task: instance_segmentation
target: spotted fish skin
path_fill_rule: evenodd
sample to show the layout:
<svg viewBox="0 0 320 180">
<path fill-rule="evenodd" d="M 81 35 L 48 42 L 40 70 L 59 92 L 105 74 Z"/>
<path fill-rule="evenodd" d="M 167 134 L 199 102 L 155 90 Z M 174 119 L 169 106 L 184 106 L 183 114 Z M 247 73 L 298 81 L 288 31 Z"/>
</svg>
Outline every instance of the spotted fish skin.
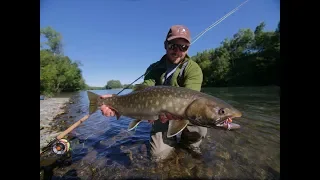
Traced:
<svg viewBox="0 0 320 180">
<path fill-rule="evenodd" d="M 169 88 L 169 86 L 156 86 L 152 87 L 148 87 L 142 90 L 135 91 L 129 94 L 120 96 L 116 96 L 109 98 L 101 100 L 99 104 L 101 105 L 104 104 L 109 106 L 120 114 L 130 117 L 146 120 L 157 120 L 160 113 L 165 112 L 173 114 L 179 116 L 183 117 L 186 108 L 191 102 L 195 100 L 194 94 L 189 91 L 185 91 L 185 89 L 177 89 Z"/>
<path fill-rule="evenodd" d="M 186 123 L 210 128 L 222 123 L 225 119 L 230 118 L 240 117 L 242 116 L 241 112 L 222 100 L 210 95 L 197 91 L 182 87 L 164 86 L 154 86 L 136 85 L 136 89 L 130 93 L 123 95 L 116 95 L 110 98 L 100 99 L 98 95 L 88 91 L 88 95 L 90 102 L 90 114 L 96 111 L 98 107 L 104 104 L 108 106 L 115 111 L 118 119 L 121 115 L 136 119 L 138 119 L 137 124 L 142 120 L 158 120 L 159 115 L 162 113 L 169 113 L 186 120 Z"/>
</svg>

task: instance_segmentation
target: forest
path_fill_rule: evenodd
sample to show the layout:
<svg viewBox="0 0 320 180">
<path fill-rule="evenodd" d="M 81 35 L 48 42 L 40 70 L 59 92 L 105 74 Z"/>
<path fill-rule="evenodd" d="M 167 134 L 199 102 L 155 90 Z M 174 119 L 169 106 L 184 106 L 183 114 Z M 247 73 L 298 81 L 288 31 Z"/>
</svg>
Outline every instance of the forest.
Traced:
<svg viewBox="0 0 320 180">
<path fill-rule="evenodd" d="M 79 61 L 72 61 L 68 56 L 64 56 L 63 52 L 62 37 L 60 33 L 56 32 L 53 28 L 49 27 L 40 28 L 40 95 L 43 94 L 49 96 L 53 95 L 60 92 L 71 91 L 71 92 L 84 89 L 87 87 L 80 68 L 81 64 Z M 45 38 L 44 42 L 41 42 L 41 37 Z"/>
<path fill-rule="evenodd" d="M 274 31 L 264 31 L 266 24 L 263 22 L 256 27 L 254 31 L 250 29 L 240 29 L 232 38 L 223 40 L 219 47 L 214 48 L 202 51 L 191 57 L 191 59 L 198 63 L 203 72 L 203 83 L 202 87 L 251 86 L 280 86 L 280 21 L 277 27 Z M 110 80 L 105 87 L 108 89 L 113 88 L 120 88 L 125 86 L 121 84 L 119 80 Z"/>
<path fill-rule="evenodd" d="M 222 41 L 219 47 L 205 50 L 191 57 L 191 59 L 198 63 L 202 70 L 204 75 L 203 83 L 203 87 L 247 86 L 266 86 L 273 85 L 280 86 L 280 21 L 275 31 L 265 31 L 266 24 L 262 21 L 254 30 L 248 29 L 241 29 L 231 38 L 227 38 Z M 81 90 L 125 88 L 127 85 L 122 83 L 118 80 L 109 80 L 104 87 L 91 87 L 85 84 L 80 67 L 81 63 L 78 61 L 73 61 L 68 57 L 63 55 L 63 47 L 61 41 L 62 35 L 50 27 L 40 29 L 40 36 L 42 36 L 47 40 L 44 42 L 40 42 L 40 94 L 53 94 L 65 91 L 76 91 Z M 133 88 L 132 84 L 129 88 Z"/>
<path fill-rule="evenodd" d="M 194 61 L 198 63 L 203 72 L 203 87 L 236 86 L 264 86 L 275 85 L 280 86 L 280 21 L 277 27 L 274 31 L 264 31 L 265 25 L 267 25 L 263 22 L 256 27 L 254 31 L 250 29 L 241 29 L 230 39 L 225 39 L 218 48 L 210 49 L 197 53 L 196 55 L 191 57 Z"/>
</svg>

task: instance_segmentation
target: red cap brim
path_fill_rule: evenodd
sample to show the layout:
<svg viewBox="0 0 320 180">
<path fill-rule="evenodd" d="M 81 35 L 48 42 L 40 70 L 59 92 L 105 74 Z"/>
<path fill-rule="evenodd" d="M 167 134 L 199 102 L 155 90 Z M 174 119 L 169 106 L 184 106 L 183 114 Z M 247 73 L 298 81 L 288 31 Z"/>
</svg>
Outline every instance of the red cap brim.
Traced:
<svg viewBox="0 0 320 180">
<path fill-rule="evenodd" d="M 166 41 L 170 41 L 174 39 L 181 38 L 186 40 L 190 43 L 191 43 L 189 39 L 188 39 L 184 36 L 172 36 L 166 39 L 168 40 Z"/>
</svg>

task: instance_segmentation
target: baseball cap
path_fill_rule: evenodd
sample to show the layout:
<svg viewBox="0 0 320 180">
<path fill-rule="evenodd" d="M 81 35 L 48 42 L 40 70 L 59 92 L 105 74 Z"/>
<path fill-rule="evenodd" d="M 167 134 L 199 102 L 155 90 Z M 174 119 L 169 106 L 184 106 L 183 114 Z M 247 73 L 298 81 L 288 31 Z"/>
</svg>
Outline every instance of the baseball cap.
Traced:
<svg viewBox="0 0 320 180">
<path fill-rule="evenodd" d="M 169 30 L 169 31 L 166 38 L 168 42 L 169 41 L 170 41 L 174 39 L 181 38 L 186 39 L 190 44 L 191 42 L 191 38 L 189 29 L 186 26 L 182 25 L 173 25 Z"/>
</svg>

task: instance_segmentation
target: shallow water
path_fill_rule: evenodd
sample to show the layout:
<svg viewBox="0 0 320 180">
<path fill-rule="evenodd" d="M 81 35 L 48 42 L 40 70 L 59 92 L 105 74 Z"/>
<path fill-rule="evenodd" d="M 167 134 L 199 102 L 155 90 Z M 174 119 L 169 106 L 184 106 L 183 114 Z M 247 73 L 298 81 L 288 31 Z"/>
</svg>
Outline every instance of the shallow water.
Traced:
<svg viewBox="0 0 320 180">
<path fill-rule="evenodd" d="M 118 120 L 114 117 L 103 117 L 99 111 L 94 114 L 86 121 L 70 134 L 74 137 L 71 141 L 72 153 L 71 165 L 54 169 L 54 179 L 77 177 L 80 179 L 117 179 L 140 178 L 156 179 L 179 178 L 252 179 L 280 179 L 280 105 L 279 88 L 275 87 L 241 87 L 237 88 L 207 88 L 202 91 L 220 98 L 226 101 L 242 111 L 243 117 L 239 119 L 234 119 L 234 122 L 241 125 L 241 129 L 234 131 L 228 131 L 213 129 L 208 129 L 208 133 L 206 138 L 201 145 L 203 156 L 201 159 L 193 159 L 188 153 L 178 150 L 176 156 L 163 163 L 159 164 L 152 163 L 148 156 L 150 124 L 146 123 L 142 123 L 135 131 L 127 132 L 126 129 L 130 121 L 130 118 L 122 117 Z M 65 116 L 72 117 L 67 120 L 67 125 L 70 125 L 78 120 L 87 114 L 88 100 L 85 92 L 80 92 L 74 96 L 70 112 Z M 120 90 L 93 91 L 99 94 L 114 93 L 118 93 Z M 129 89 L 120 94 L 130 93 Z"/>
</svg>

